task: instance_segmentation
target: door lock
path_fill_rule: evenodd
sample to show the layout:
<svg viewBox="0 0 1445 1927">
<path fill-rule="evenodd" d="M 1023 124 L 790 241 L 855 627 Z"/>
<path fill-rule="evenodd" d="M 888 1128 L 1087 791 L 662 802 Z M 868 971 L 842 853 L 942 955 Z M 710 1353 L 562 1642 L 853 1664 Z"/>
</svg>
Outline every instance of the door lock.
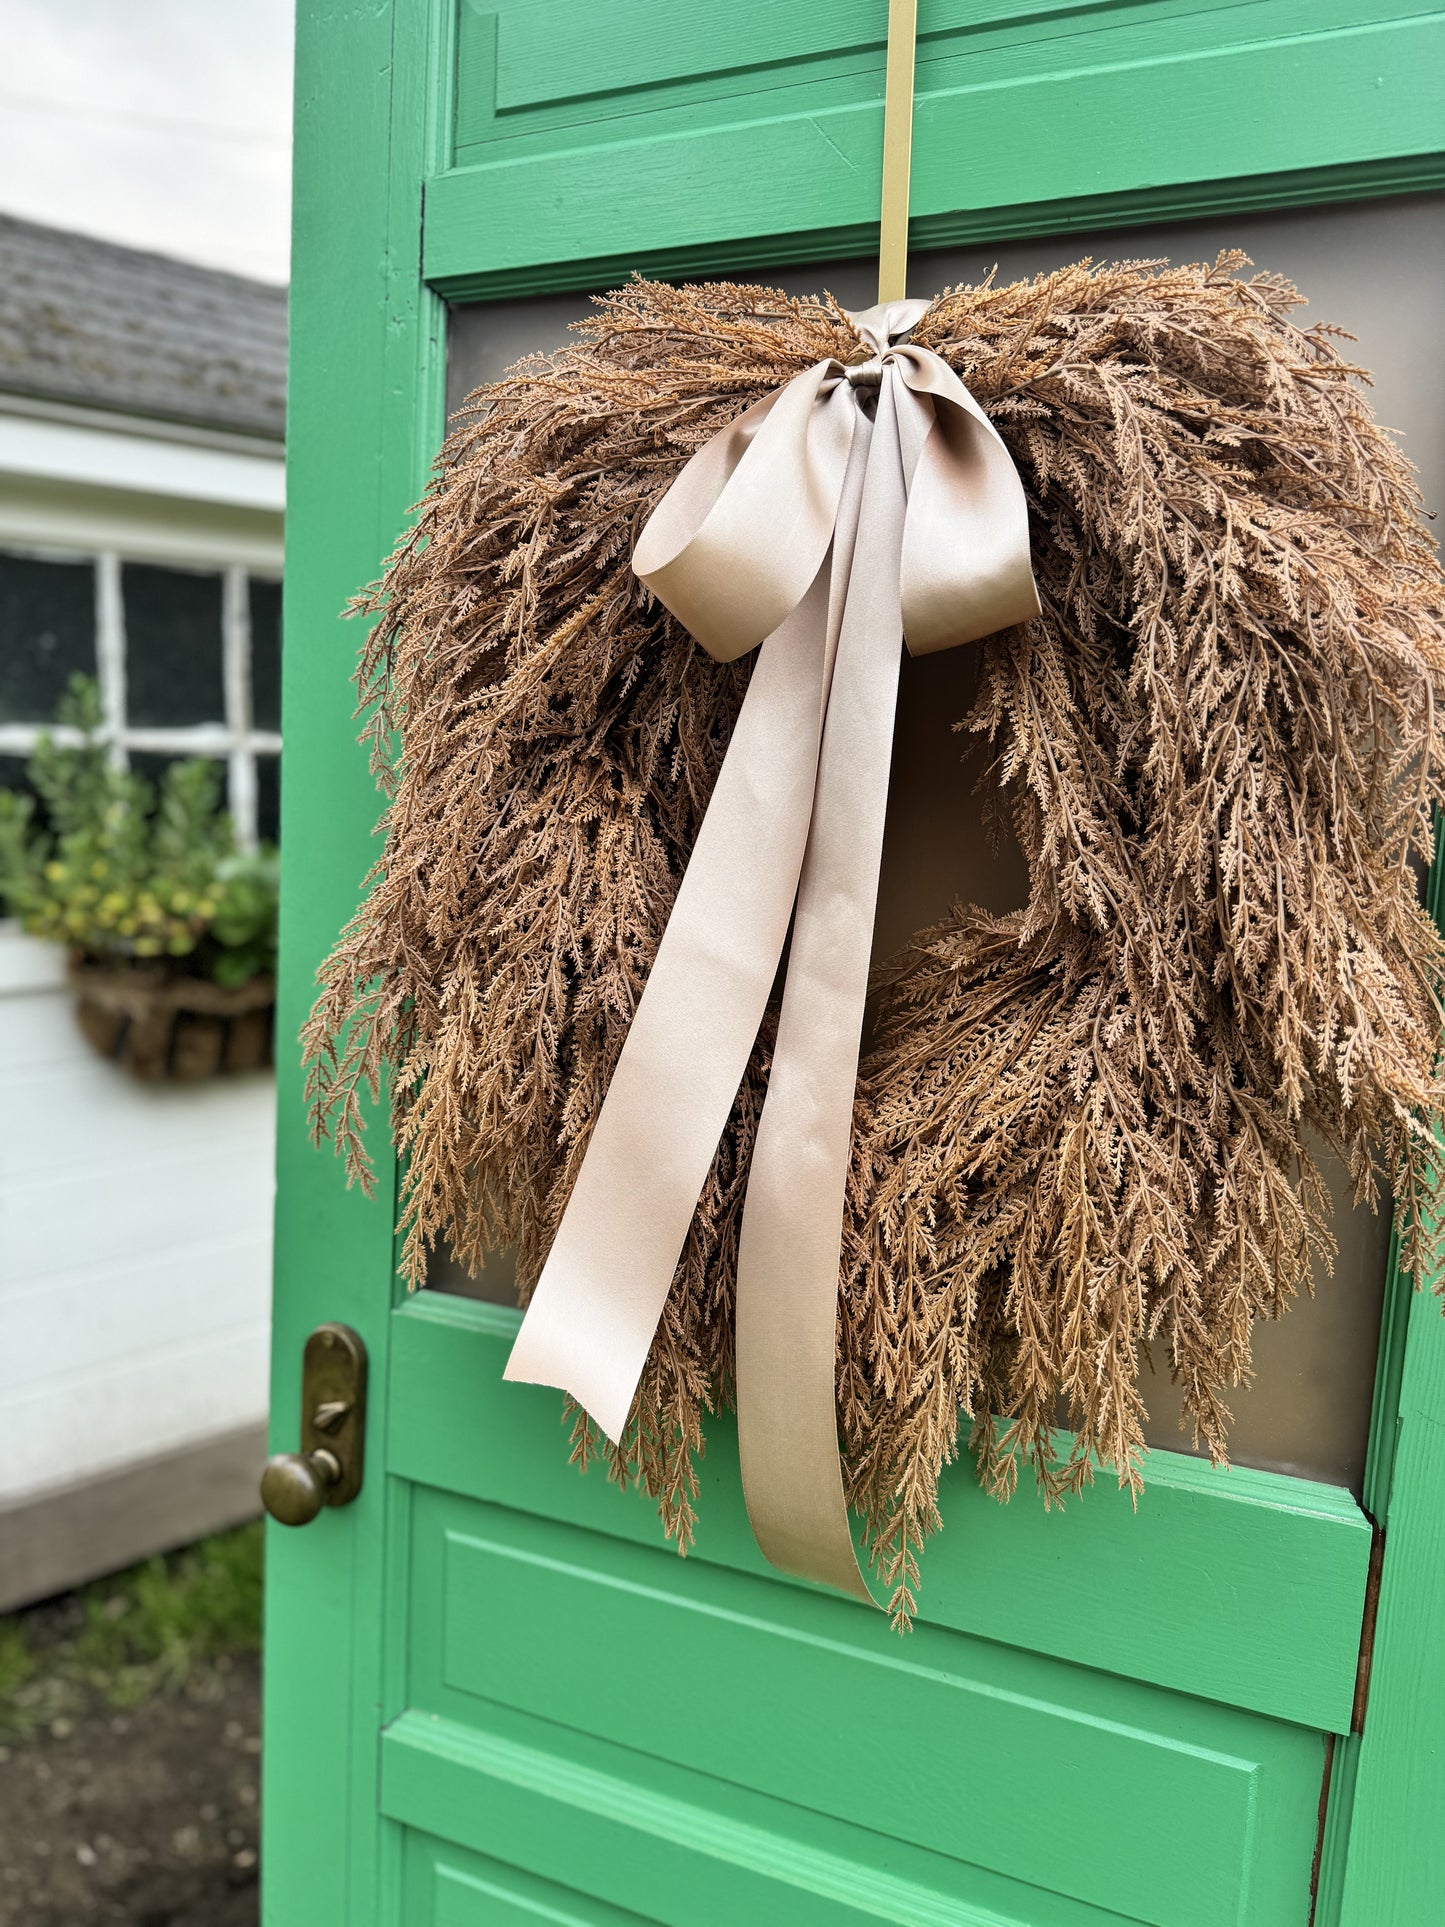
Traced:
<svg viewBox="0 0 1445 1927">
<path fill-rule="evenodd" d="M 323 1508 L 348 1505 L 362 1489 L 367 1356 L 362 1338 L 347 1325 L 331 1322 L 317 1327 L 309 1336 L 303 1353 L 301 1451 L 276 1455 L 266 1463 L 259 1492 L 266 1511 L 281 1524 L 298 1527 L 314 1520 Z"/>
</svg>

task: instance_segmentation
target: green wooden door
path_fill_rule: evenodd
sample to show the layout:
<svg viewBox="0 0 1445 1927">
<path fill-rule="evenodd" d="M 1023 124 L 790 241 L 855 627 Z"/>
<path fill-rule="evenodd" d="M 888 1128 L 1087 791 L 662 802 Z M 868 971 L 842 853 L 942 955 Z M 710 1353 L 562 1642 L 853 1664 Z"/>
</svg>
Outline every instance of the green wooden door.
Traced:
<svg viewBox="0 0 1445 1927">
<path fill-rule="evenodd" d="M 1445 1333 L 1435 1307 L 1388 1297 L 1362 1503 L 1344 1486 L 1153 1452 L 1140 1511 L 1104 1485 L 1063 1513 L 986 1501 L 960 1468 L 924 1570 L 923 1624 L 904 1642 L 877 1615 L 773 1575 L 751 1546 L 726 1426 L 710 1436 L 696 1555 L 679 1562 L 646 1503 L 568 1468 L 555 1393 L 500 1382 L 515 1312 L 431 1291 L 406 1301 L 393 1275 L 391 1192 L 368 1204 L 306 1140 L 297 1076 L 284 1065 L 274 1386 L 275 1448 L 295 1445 L 301 1343 L 314 1323 L 341 1317 L 365 1335 L 373 1370 L 367 1484 L 357 1504 L 270 1540 L 264 1907 L 268 1927 L 480 1927 L 480 1923 L 938 1923 L 938 1927 L 1305 1927 L 1416 1927 L 1445 1913 L 1445 1857 L 1429 1777 L 1445 1750 L 1444 1563 L 1436 1521 L 1445 1460 Z M 284 795 L 284 1036 L 369 864 L 378 803 L 353 740 L 348 679 L 359 637 L 336 613 L 376 568 L 420 489 L 443 421 L 447 299 L 478 301 L 603 285 L 635 266 L 678 273 L 844 257 L 866 249 L 877 192 L 883 0 L 684 10 L 658 0 L 302 1 L 299 50 Z M 1195 0 L 937 0 L 922 16 L 915 192 L 918 246 L 1440 187 L 1442 15 L 1415 7 L 1281 0 L 1232 7 Z M 1352 1732 L 1373 1543 L 1381 1604 L 1364 1736 Z"/>
</svg>

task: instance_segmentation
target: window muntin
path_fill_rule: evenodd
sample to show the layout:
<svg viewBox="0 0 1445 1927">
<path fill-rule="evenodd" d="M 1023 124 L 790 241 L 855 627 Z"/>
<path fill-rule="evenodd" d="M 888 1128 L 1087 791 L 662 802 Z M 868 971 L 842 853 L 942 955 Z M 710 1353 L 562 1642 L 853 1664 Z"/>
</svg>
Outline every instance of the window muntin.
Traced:
<svg viewBox="0 0 1445 1927">
<path fill-rule="evenodd" d="M 98 677 L 106 738 L 116 761 L 152 778 L 178 757 L 208 754 L 226 765 L 226 795 L 238 839 L 245 849 L 277 836 L 279 731 L 280 583 L 240 567 L 192 569 L 124 559 L 113 553 L 82 556 L 0 549 L 0 784 L 17 785 L 40 733 L 51 726 L 56 704 L 74 672 Z"/>
<path fill-rule="evenodd" d="M 281 584 L 277 581 L 251 576 L 247 581 L 250 646 L 250 674 L 252 721 L 257 729 L 275 732 L 280 731 L 281 605 Z"/>
</svg>

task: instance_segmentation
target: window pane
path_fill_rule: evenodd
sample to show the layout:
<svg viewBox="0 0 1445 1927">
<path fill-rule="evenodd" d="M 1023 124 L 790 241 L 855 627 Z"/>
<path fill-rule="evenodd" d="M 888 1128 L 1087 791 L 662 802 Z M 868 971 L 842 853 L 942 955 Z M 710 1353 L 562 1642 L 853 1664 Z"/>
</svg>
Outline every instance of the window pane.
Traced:
<svg viewBox="0 0 1445 1927">
<path fill-rule="evenodd" d="M 1439 331 L 1439 269 L 1445 197 L 1424 195 L 1352 206 L 1229 216 L 1218 221 L 1100 235 L 994 242 L 973 249 L 911 255 L 909 281 L 918 291 L 978 281 L 996 265 L 999 285 L 1092 255 L 1097 261 L 1167 257 L 1180 261 L 1211 260 L 1222 247 L 1244 247 L 1256 263 L 1296 279 L 1317 315 L 1349 328 L 1358 339 L 1350 354 L 1372 370 L 1380 420 L 1405 424 L 1404 447 L 1421 468 L 1426 499 L 1435 510 L 1445 498 L 1445 414 L 1432 345 Z M 1361 1490 L 1389 1243 L 1389 1219 L 1353 1207 L 1339 1166 L 1321 1158 L 1336 1197 L 1337 1264 L 1282 1321 L 1255 1326 L 1255 1382 L 1233 1396 L 1232 1456 L 1240 1463 L 1291 1472 Z M 969 650 L 903 660 L 877 921 L 878 951 L 895 947 L 913 929 L 938 919 L 956 896 L 1002 909 L 1025 881 L 1017 853 L 990 855 L 963 747 L 946 725 L 968 705 Z M 448 410 L 455 411 L 476 384 L 495 380 L 520 354 L 562 346 L 569 322 L 588 313 L 582 294 L 454 307 L 448 325 Z M 799 295 L 827 288 L 841 300 L 865 309 L 875 298 L 877 263 L 869 258 L 764 272 L 759 278 Z M 1191 1436 L 1178 1430 L 1180 1399 L 1160 1347 L 1157 1376 L 1142 1376 L 1150 1445 L 1189 1452 Z M 439 1250 L 428 1280 L 439 1289 L 485 1295 L 504 1291 L 505 1272 L 489 1273 L 490 1285 L 471 1281 Z"/>
<path fill-rule="evenodd" d="M 72 673 L 95 673 L 94 633 L 95 617 L 94 565 L 89 562 L 56 562 L 0 553 L 0 721 L 50 721 Z"/>
<path fill-rule="evenodd" d="M 160 752 L 146 752 L 130 750 L 126 761 L 131 773 L 142 778 L 154 788 L 158 788 L 167 770 L 174 764 L 196 760 L 188 754 L 173 755 Z M 215 762 L 220 778 L 218 796 L 220 808 L 227 807 L 226 765 L 217 759 L 209 759 Z"/>
<path fill-rule="evenodd" d="M 256 760 L 257 834 L 260 841 L 275 843 L 279 841 L 280 772 L 279 758 L 273 755 L 259 755 Z"/>
<path fill-rule="evenodd" d="M 426 1276 L 427 1288 L 483 1302 L 518 1308 L 518 1293 L 515 1252 L 507 1250 L 491 1254 L 483 1271 L 474 1277 L 456 1260 L 447 1241 L 441 1240 L 429 1255 Z"/>
<path fill-rule="evenodd" d="M 0 789 L 33 794 L 26 775 L 28 758 L 22 755 L 0 754 Z"/>
<path fill-rule="evenodd" d="M 281 584 L 252 577 L 248 583 L 250 597 L 252 725 L 258 730 L 279 731 L 281 726 L 280 702 L 281 642 Z"/>
<path fill-rule="evenodd" d="M 178 726 L 225 721 L 222 651 L 222 578 L 155 566 L 127 563 L 121 572 L 126 638 L 127 721 L 133 726 Z"/>
</svg>

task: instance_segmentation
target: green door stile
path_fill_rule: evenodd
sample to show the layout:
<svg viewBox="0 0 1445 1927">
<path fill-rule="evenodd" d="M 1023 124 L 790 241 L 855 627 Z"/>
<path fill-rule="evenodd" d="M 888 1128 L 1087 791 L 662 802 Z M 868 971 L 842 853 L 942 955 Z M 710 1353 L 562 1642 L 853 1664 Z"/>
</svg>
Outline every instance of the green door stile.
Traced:
<svg viewBox="0 0 1445 1927">
<path fill-rule="evenodd" d="M 283 771 L 283 884 L 278 1039 L 296 1038 L 314 993 L 313 973 L 351 912 L 376 852 L 373 836 L 381 805 L 357 742 L 352 681 L 360 635 L 342 613 L 349 598 L 375 575 L 423 488 L 442 422 L 443 308 L 416 272 L 422 181 L 429 167 L 436 44 L 425 8 L 329 5 L 298 7 L 288 460 L 288 565 L 284 593 L 289 636 L 282 703 L 297 745 Z M 382 1110 L 373 1115 L 368 1143 L 377 1168 L 374 1198 L 347 1189 L 334 1159 L 310 1145 L 297 1050 L 278 1046 L 278 1184 L 271 1449 L 293 1449 L 305 1334 L 325 1318 L 343 1319 L 362 1333 L 371 1361 L 370 1467 L 360 1499 L 297 1533 L 268 1524 L 263 1802 L 267 1862 L 262 1905 L 268 1927 L 366 1927 L 400 1918 L 387 1896 L 400 1891 L 399 1832 L 379 1817 L 377 1727 L 400 1708 L 404 1677 L 403 1579 L 388 1549 L 405 1544 L 410 1488 L 384 1475 L 396 1174 Z"/>
<path fill-rule="evenodd" d="M 1321 1849 L 1314 1920 L 1318 1927 L 1368 1927 L 1445 1918 L 1445 1832 L 1439 1821 L 1439 1790 L 1445 1774 L 1445 1653 L 1438 1635 L 1445 1618 L 1445 1323 L 1437 1297 L 1413 1292 L 1391 1264 L 1363 1501 L 1379 1539 L 1379 1584 L 1366 1668 L 1359 1680 L 1354 1724 L 1335 1751 Z M 1428 904 L 1437 924 L 1445 928 L 1445 868 L 1440 849 L 1445 823 L 1437 822 L 1437 858 L 1429 880 Z"/>
<path fill-rule="evenodd" d="M 379 568 L 422 490 L 443 428 L 446 303 L 602 285 L 635 268 L 679 277 L 854 255 L 872 242 L 884 0 L 682 13 L 658 0 L 299 0 L 289 468 L 273 1451 L 294 1447 L 302 1343 L 317 1322 L 343 1318 L 364 1336 L 372 1369 L 367 1483 L 357 1503 L 298 1532 L 268 1527 L 262 1902 L 265 1927 L 584 1927 L 852 1927 L 886 1920 L 935 1927 L 1428 1927 L 1445 1916 L 1445 1845 L 1437 1799 L 1445 1758 L 1445 1323 L 1436 1304 L 1391 1282 L 1363 1510 L 1337 1489 L 1155 1453 L 1139 1514 L 1104 1484 L 1064 1513 L 994 1505 L 955 1467 L 946 1532 L 925 1557 L 924 1625 L 904 1642 L 848 1604 L 767 1574 L 746 1533 L 729 1427 L 710 1433 L 696 1558 L 663 1557 L 651 1508 L 568 1466 L 555 1393 L 494 1385 L 516 1314 L 399 1286 L 394 1264 L 396 1174 L 381 1110 L 370 1118 L 376 1196 L 347 1189 L 338 1160 L 310 1145 L 294 1049 L 315 976 L 375 857 L 380 802 L 357 745 L 351 677 L 362 632 L 340 612 Z M 1445 185 L 1445 12 L 1351 0 L 1267 0 L 1244 10 L 1184 0 L 973 5 L 924 4 L 913 234 L 917 246 L 1376 196 Z M 1372 1523 L 1385 1535 L 1364 1734 L 1350 1730 Z M 1021 97 L 1047 111 L 1048 136 L 1025 156 L 1015 126 Z M 691 1685 L 648 1665 L 658 1653 L 707 1662 Z M 603 1678 L 571 1649 L 577 1628 L 609 1661 Z M 889 1711 L 879 1732 L 853 1703 L 866 1687 Z M 1321 1778 L 1331 1751 L 1328 1809 L 1316 1844 Z"/>
</svg>

